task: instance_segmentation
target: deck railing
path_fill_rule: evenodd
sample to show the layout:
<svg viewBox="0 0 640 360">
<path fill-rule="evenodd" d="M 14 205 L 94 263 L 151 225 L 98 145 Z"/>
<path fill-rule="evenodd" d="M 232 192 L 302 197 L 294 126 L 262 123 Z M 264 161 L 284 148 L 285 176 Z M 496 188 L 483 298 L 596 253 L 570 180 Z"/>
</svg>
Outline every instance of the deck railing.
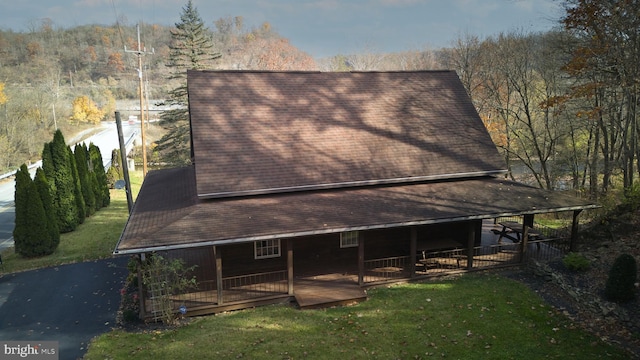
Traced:
<svg viewBox="0 0 640 360">
<path fill-rule="evenodd" d="M 364 274 L 364 282 L 374 282 L 387 279 L 401 278 L 410 276 L 409 265 L 411 260 L 411 256 L 401 256 L 397 257 L 392 257 L 368 260 L 364 262 L 365 273 Z"/>
<path fill-rule="evenodd" d="M 363 280 L 365 284 L 369 284 L 421 277 L 439 276 L 449 273 L 481 270 L 491 268 L 520 265 L 532 259 L 547 261 L 565 254 L 570 250 L 569 236 L 566 231 L 549 228 L 536 223 L 531 232 L 536 234 L 528 240 L 526 249 L 522 249 L 522 241 L 516 242 L 512 239 L 503 238 L 501 243 L 480 246 L 472 248 L 472 263 L 469 265 L 469 250 L 463 247 L 453 249 L 427 252 L 410 256 L 398 256 L 364 260 Z M 274 271 L 226 277 L 222 278 L 221 284 L 217 284 L 216 280 L 209 278 L 198 281 L 198 287 L 184 294 L 170 296 L 176 311 L 182 305 L 192 308 L 201 307 L 213 307 L 248 301 L 259 301 L 287 295 L 289 290 L 288 270 Z M 153 292 L 148 289 L 146 310 L 152 314 L 157 313 L 162 304 L 162 299 L 167 297 L 160 290 Z M 501 219 L 501 221 L 517 220 L 519 219 Z M 217 288 L 221 285 L 221 291 Z"/>
<path fill-rule="evenodd" d="M 524 263 L 531 259 L 542 260 L 548 260 L 565 255 L 569 250 L 569 242 L 565 237 L 558 238 L 529 240 L 526 251 L 522 252 L 522 243 L 514 243 L 508 240 L 501 244 L 474 247 L 471 268 L 468 267 L 468 250 L 464 248 L 459 248 L 441 251 L 425 252 L 423 256 L 416 257 L 415 276 L 419 277 L 440 276 L 448 273 L 481 270 L 492 268 L 514 266 Z M 367 260 L 365 266 L 364 283 L 373 283 L 411 277 L 410 268 L 411 256 L 396 257 Z"/>
<path fill-rule="evenodd" d="M 251 274 L 222 278 L 222 303 L 227 304 L 235 302 L 258 299 L 278 295 L 286 295 L 288 292 L 288 274 L 286 270 Z M 207 280 L 205 281 L 198 281 L 197 288 L 190 290 L 186 293 L 169 296 L 164 293 L 152 293 L 148 290 L 147 312 L 155 318 L 161 315 L 162 301 L 171 301 L 174 310 L 177 311 L 183 305 L 189 309 L 204 306 L 214 306 L 219 305 L 217 284 L 215 280 Z"/>
<path fill-rule="evenodd" d="M 287 269 L 281 271 L 277 271 L 244 275 L 239 276 L 227 277 L 222 279 L 223 289 L 223 299 L 225 303 L 236 301 L 248 300 L 263 297 L 288 293 Z"/>
</svg>

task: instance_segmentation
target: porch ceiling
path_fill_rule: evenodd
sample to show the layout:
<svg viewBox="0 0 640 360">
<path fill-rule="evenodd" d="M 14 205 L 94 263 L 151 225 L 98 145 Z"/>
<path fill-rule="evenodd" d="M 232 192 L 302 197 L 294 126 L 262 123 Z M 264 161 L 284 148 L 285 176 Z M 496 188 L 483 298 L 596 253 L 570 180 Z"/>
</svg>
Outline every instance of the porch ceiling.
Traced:
<svg viewBox="0 0 640 360">
<path fill-rule="evenodd" d="M 129 220 L 115 249 L 114 254 L 135 253 L 174 248 L 185 248 L 275 238 L 284 238 L 344 231 L 374 229 L 519 215 L 576 210 L 598 207 L 593 203 L 573 197 L 491 177 L 389 186 L 352 188 L 223 199 L 197 199 L 194 167 L 152 171 L 146 178 Z"/>
</svg>

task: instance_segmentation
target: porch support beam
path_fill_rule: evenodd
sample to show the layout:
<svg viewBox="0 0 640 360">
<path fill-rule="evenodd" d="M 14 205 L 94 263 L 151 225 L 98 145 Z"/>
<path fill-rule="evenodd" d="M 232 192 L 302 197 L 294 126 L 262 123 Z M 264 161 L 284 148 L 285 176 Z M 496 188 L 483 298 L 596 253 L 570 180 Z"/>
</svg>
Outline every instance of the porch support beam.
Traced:
<svg viewBox="0 0 640 360">
<path fill-rule="evenodd" d="M 361 286 L 365 285 L 364 284 L 364 275 L 365 271 L 364 256 L 364 245 L 365 247 L 364 240 L 365 240 L 363 231 L 359 231 L 358 234 L 358 284 Z"/>
<path fill-rule="evenodd" d="M 414 226 L 410 228 L 410 253 L 409 268 L 411 278 L 416 276 L 416 265 L 417 243 L 417 228 Z"/>
<path fill-rule="evenodd" d="M 570 237 L 570 251 L 574 252 L 577 248 L 578 224 L 579 226 L 578 219 L 579 214 L 583 211 L 580 209 L 578 210 L 574 210 Z"/>
<path fill-rule="evenodd" d="M 287 256 L 288 284 L 288 295 L 293 296 L 294 294 L 294 279 L 293 256 L 293 239 L 286 239 Z"/>
<path fill-rule="evenodd" d="M 525 214 L 523 218 L 522 231 L 522 236 L 520 256 L 520 262 L 524 262 L 526 255 L 527 248 L 528 244 L 529 232 L 530 227 L 533 227 L 534 221 L 534 214 Z"/>
<path fill-rule="evenodd" d="M 223 297 L 223 291 L 222 262 L 221 253 L 217 246 L 213 246 L 213 250 L 215 259 L 216 281 L 217 297 L 217 304 L 220 305 L 224 304 Z"/>
<path fill-rule="evenodd" d="M 476 233 L 476 222 L 471 220 L 468 224 L 468 228 L 467 251 L 467 270 L 472 270 L 473 266 L 474 247 L 475 243 L 476 236 L 475 231 Z"/>
</svg>

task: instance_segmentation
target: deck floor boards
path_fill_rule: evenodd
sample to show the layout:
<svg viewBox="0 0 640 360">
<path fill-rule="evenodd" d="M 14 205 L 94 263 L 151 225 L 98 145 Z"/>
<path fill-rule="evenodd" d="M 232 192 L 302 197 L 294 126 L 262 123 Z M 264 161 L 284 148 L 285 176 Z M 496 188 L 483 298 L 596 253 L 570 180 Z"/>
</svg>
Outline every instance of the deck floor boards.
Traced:
<svg viewBox="0 0 640 360">
<path fill-rule="evenodd" d="M 367 296 L 365 290 L 358 285 L 357 275 L 352 275 L 336 273 L 329 273 L 312 276 L 298 277 L 294 278 L 294 290 L 296 301 L 301 309 L 307 309 L 349 304 L 366 300 Z"/>
</svg>

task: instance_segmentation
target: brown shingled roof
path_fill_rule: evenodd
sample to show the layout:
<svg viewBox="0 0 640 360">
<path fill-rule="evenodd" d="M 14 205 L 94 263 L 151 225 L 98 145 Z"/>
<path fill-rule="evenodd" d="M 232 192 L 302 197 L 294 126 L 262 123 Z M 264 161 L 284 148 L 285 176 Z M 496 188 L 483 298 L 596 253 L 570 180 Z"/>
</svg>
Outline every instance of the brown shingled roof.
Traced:
<svg viewBox="0 0 640 360">
<path fill-rule="evenodd" d="M 574 198 L 488 176 L 503 172 L 505 166 L 455 72 L 442 71 L 374 73 L 218 72 L 190 71 L 187 75 L 195 166 L 149 172 L 145 180 L 115 253 L 132 253 L 173 248 L 190 247 L 356 230 L 374 229 L 589 208 L 594 205 Z"/>
<path fill-rule="evenodd" d="M 145 180 L 131 216 L 116 248 L 116 253 L 140 252 L 173 248 L 201 246 L 275 238 L 282 238 L 354 230 L 374 229 L 506 216 L 575 210 L 594 207 L 587 202 L 560 194 L 490 177 L 389 186 L 351 188 L 220 199 L 197 199 L 194 167 L 151 171 Z"/>
<path fill-rule="evenodd" d="M 401 183 L 492 174 L 504 172 L 506 167 L 455 72 L 447 71 L 333 73 L 321 72 L 188 71 L 188 87 L 194 158 L 196 167 L 197 195 L 202 198 L 354 186 L 368 184 Z"/>
</svg>

